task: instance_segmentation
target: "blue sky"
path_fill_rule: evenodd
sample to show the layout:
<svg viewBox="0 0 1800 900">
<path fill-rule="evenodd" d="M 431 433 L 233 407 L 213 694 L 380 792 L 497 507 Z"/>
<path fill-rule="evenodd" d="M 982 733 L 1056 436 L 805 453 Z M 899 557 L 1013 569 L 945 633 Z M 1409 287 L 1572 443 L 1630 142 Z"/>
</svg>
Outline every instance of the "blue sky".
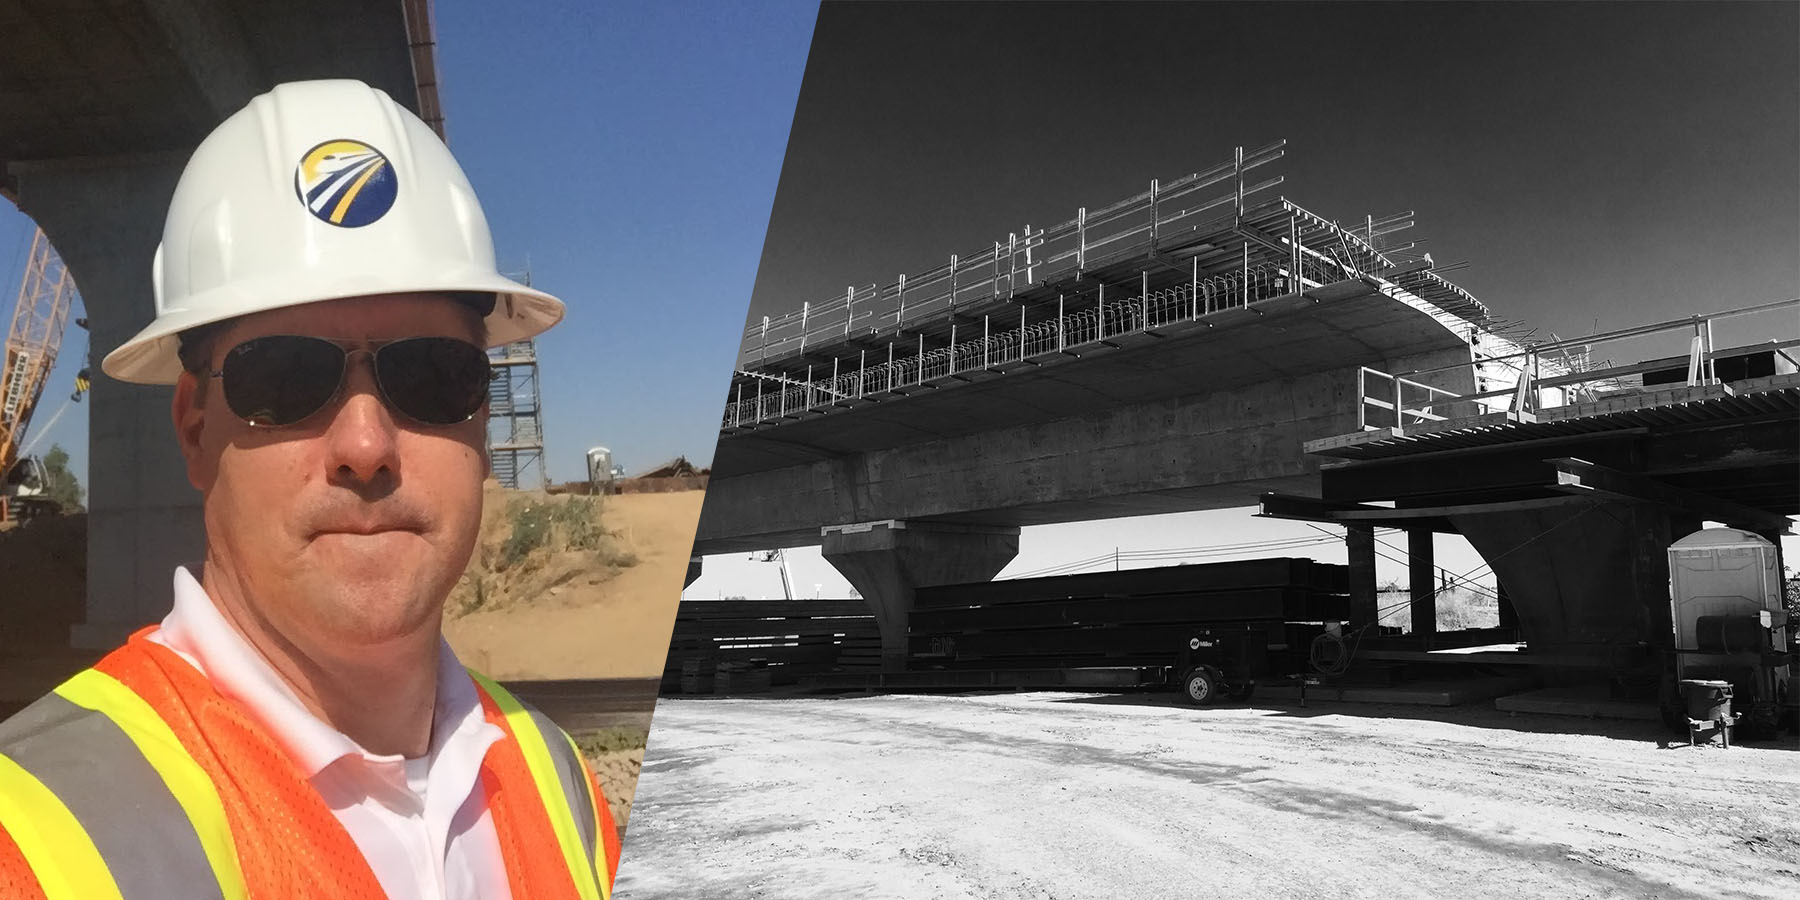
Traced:
<svg viewBox="0 0 1800 900">
<path fill-rule="evenodd" d="M 739 328 L 749 299 L 817 10 L 815 2 L 635 4 L 538 3 L 528 17 L 509 5 L 441 0 L 435 4 L 439 66 L 449 142 L 483 200 L 504 269 L 530 268 L 534 284 L 559 295 L 570 305 L 567 320 L 539 341 L 547 464 L 552 481 L 583 478 L 586 448 L 607 445 L 619 463 L 634 472 L 680 454 L 701 463 L 710 461 Z M 77 403 L 49 422 L 72 390 L 86 336 L 72 325 L 31 429 L 48 429 L 34 452 L 61 444 L 86 482 L 87 406 Z M 33 226 L 9 204 L 0 204 L 0 296 L 9 313 Z"/>
</svg>

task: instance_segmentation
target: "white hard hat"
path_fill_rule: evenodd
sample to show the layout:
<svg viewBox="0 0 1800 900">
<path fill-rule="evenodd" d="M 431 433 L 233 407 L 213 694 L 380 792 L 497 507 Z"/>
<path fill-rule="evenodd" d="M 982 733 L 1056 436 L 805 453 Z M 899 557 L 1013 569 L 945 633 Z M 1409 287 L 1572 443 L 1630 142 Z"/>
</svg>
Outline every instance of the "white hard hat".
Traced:
<svg viewBox="0 0 1800 900">
<path fill-rule="evenodd" d="M 482 293 L 497 300 L 485 320 L 490 347 L 534 336 L 560 321 L 565 307 L 556 297 L 504 277 L 496 269 L 492 241 L 485 217 L 466 176 L 445 145 L 428 126 L 381 91 L 352 79 L 283 83 L 222 122 L 194 151 L 175 189 L 153 267 L 155 321 L 104 358 L 102 369 L 114 378 L 138 383 L 173 384 L 181 373 L 177 335 L 184 330 L 259 311 L 352 296 L 408 292 Z"/>
</svg>

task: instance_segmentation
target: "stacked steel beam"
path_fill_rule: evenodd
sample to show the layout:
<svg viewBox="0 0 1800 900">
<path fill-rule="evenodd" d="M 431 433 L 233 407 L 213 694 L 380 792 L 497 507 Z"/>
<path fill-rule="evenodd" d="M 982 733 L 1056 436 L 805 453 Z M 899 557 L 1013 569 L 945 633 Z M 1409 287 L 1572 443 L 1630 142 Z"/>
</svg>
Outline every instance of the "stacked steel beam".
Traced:
<svg viewBox="0 0 1800 900">
<path fill-rule="evenodd" d="M 1266 633 L 1270 648 L 1304 647 L 1326 622 L 1343 622 L 1348 612 L 1348 568 L 1299 558 L 1275 558 L 921 588 L 910 621 L 909 648 L 912 668 L 1032 668 L 1164 665 L 1180 650 L 1179 645 L 1196 626 L 1239 628 Z"/>
<path fill-rule="evenodd" d="M 768 679 L 775 684 L 792 684 L 803 674 L 829 671 L 839 667 L 853 668 L 872 660 L 878 665 L 880 644 L 877 627 L 866 603 L 858 600 L 683 600 L 679 606 L 663 678 L 664 692 L 710 693 L 717 689 L 718 666 L 727 664 L 739 683 L 747 667 L 768 668 Z"/>
</svg>

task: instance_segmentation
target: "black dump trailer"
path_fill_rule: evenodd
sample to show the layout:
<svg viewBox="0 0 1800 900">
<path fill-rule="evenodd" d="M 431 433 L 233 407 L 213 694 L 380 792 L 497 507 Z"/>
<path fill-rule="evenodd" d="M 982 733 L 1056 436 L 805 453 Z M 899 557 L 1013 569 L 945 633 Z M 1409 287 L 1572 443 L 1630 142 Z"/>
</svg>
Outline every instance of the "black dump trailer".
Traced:
<svg viewBox="0 0 1800 900">
<path fill-rule="evenodd" d="M 972 681 L 1008 672 L 1007 683 L 1019 684 L 1022 673 L 1038 673 L 1046 684 L 1176 688 L 1188 701 L 1205 705 L 1221 698 L 1248 699 L 1259 680 L 1303 672 L 1312 640 L 1330 626 L 1344 623 L 1348 613 L 1348 567 L 1298 558 L 1262 559 L 920 588 L 909 628 L 909 671 L 930 674 L 938 684 L 955 684 L 960 671 Z M 1096 678 L 1096 672 L 1128 673 L 1126 677 Z"/>
</svg>

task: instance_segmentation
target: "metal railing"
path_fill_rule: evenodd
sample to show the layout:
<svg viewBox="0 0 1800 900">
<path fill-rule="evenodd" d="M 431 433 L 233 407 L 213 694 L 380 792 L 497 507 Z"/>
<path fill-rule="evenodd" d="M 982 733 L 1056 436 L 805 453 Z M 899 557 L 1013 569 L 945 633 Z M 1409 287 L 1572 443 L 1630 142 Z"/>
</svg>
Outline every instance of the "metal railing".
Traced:
<svg viewBox="0 0 1800 900">
<path fill-rule="evenodd" d="M 1322 260 L 1306 259 L 1298 282 L 1283 266 L 1262 263 L 1246 272 L 1220 275 L 1161 290 L 1112 298 L 1103 284 L 1092 306 L 1066 313 L 1060 301 L 1056 316 L 1031 323 L 1022 308 L 1020 320 L 998 331 L 992 316 L 982 318 L 980 336 L 958 341 L 955 326 L 949 346 L 926 348 L 923 336 L 907 356 L 896 356 L 897 344 L 889 344 L 888 357 L 871 362 L 866 350 L 850 361 L 834 360 L 831 375 L 798 381 L 777 375 L 740 369 L 736 393 L 727 406 L 721 427 L 735 428 L 792 416 L 874 394 L 891 392 L 1049 354 L 1074 352 L 1121 336 L 1190 321 L 1345 278 L 1347 273 Z"/>
<path fill-rule="evenodd" d="M 1545 410 L 1601 399 L 1611 394 L 1645 389 L 1644 374 L 1686 367 L 1684 386 L 1722 385 L 1717 362 L 1769 352 L 1782 362 L 1776 367 L 1800 372 L 1800 360 L 1788 351 L 1800 346 L 1800 321 L 1792 313 L 1800 309 L 1800 297 L 1601 333 L 1583 338 L 1539 343 L 1505 355 L 1479 355 L 1469 363 L 1390 374 L 1364 368 L 1358 376 L 1358 425 L 1361 430 L 1395 429 L 1474 414 L 1480 410 L 1503 411 L 1516 420 L 1530 421 Z M 1672 335 L 1684 337 L 1686 354 L 1649 357 L 1629 364 L 1593 363 L 1595 347 L 1648 341 Z M 1479 380 L 1500 385 L 1464 395 L 1425 384 L 1416 378 L 1471 366 L 1487 373 Z M 1766 315 L 1779 321 L 1743 329 L 1747 333 L 1778 335 L 1762 342 L 1718 349 L 1717 328 L 1721 322 Z M 1371 391 L 1370 376 L 1381 386 Z"/>
<path fill-rule="evenodd" d="M 1357 407 L 1358 430 L 1370 430 L 1379 426 L 1369 424 L 1371 408 L 1389 412 L 1396 427 L 1428 421 L 1445 421 L 1448 416 L 1431 411 L 1439 405 L 1433 401 L 1440 395 L 1452 399 L 1462 399 L 1454 392 L 1413 380 L 1392 375 L 1366 367 L 1359 367 L 1358 379 L 1360 400 Z M 1371 376 L 1386 383 L 1386 387 L 1376 392 L 1369 391 L 1368 380 Z M 1425 403 L 1409 408 L 1406 399 L 1410 390 L 1412 396 L 1424 395 Z"/>
<path fill-rule="evenodd" d="M 946 264 L 919 274 L 902 274 L 890 285 L 850 286 L 841 295 L 802 303 L 796 312 L 765 317 L 744 329 L 739 357 L 741 368 L 857 334 L 899 332 L 909 323 L 938 318 L 973 304 L 1087 272 L 1136 256 L 1155 255 L 1159 248 L 1215 229 L 1227 229 L 1261 213 L 1279 224 L 1278 235 L 1259 235 L 1260 243 L 1246 241 L 1241 268 L 1247 269 L 1274 250 L 1294 270 L 1315 264 L 1373 274 L 1396 264 L 1373 245 L 1376 239 L 1412 225 L 1411 213 L 1365 221 L 1362 228 L 1345 228 L 1283 201 L 1247 206 L 1247 199 L 1284 181 L 1280 176 L 1248 184 L 1246 174 L 1283 156 L 1285 140 L 1246 152 L 1238 147 L 1233 161 L 1166 183 L 1152 180 L 1149 190 L 1096 210 L 1080 208 L 1073 220 L 1035 231 L 1030 225 L 972 254 L 952 254 Z M 1208 190 L 1229 185 L 1223 195 Z"/>
</svg>

